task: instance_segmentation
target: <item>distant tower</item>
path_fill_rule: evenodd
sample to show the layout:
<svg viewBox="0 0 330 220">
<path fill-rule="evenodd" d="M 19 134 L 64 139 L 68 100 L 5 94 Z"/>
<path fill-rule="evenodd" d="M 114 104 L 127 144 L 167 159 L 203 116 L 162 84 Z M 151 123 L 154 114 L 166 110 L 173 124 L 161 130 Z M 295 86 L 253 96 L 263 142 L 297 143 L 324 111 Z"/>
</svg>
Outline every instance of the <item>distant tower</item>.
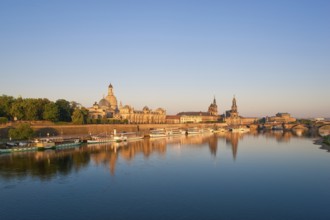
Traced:
<svg viewBox="0 0 330 220">
<path fill-rule="evenodd" d="M 113 96 L 114 95 L 113 92 L 113 87 L 111 83 L 110 84 L 108 87 L 108 96 Z"/>
<path fill-rule="evenodd" d="M 213 116 L 217 116 L 218 114 L 218 108 L 217 106 L 215 96 L 212 104 L 211 102 L 211 105 L 209 106 L 208 113 Z"/>
<path fill-rule="evenodd" d="M 234 96 L 232 101 L 232 105 L 231 112 L 233 113 L 237 113 L 237 107 L 235 95 Z"/>
<path fill-rule="evenodd" d="M 106 98 L 106 99 L 110 104 L 110 106 L 112 110 L 116 110 L 118 109 L 117 98 L 115 97 L 112 84 L 110 82 L 110 85 L 108 87 L 108 94 Z"/>
<path fill-rule="evenodd" d="M 232 102 L 232 106 L 230 112 L 230 117 L 225 121 L 229 124 L 233 125 L 237 125 L 241 124 L 241 122 L 238 112 L 237 104 L 236 103 L 236 99 L 234 95 Z"/>
</svg>

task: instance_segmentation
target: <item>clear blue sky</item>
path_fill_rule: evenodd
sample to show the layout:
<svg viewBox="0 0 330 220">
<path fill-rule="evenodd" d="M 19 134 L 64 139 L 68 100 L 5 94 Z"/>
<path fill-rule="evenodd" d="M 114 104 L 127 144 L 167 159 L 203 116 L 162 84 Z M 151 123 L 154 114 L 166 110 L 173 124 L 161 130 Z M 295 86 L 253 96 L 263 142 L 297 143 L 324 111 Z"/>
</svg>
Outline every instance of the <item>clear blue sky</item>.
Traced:
<svg viewBox="0 0 330 220">
<path fill-rule="evenodd" d="M 114 85 L 115 93 L 118 99 L 139 109 L 146 105 L 151 108 L 164 107 L 170 115 L 182 111 L 206 111 L 215 94 L 220 112 L 230 109 L 232 96 L 236 95 L 240 114 L 244 116 L 269 116 L 279 112 L 289 112 L 298 117 L 330 116 L 330 1 L 302 0 L 247 1 L 169 0 L 132 1 L 64 0 L 45 1 L 21 0 L 0 0 L 0 94 L 26 97 L 44 97 L 54 101 L 60 98 L 77 101 L 88 107 L 107 93 L 107 87 L 110 82 Z"/>
</svg>

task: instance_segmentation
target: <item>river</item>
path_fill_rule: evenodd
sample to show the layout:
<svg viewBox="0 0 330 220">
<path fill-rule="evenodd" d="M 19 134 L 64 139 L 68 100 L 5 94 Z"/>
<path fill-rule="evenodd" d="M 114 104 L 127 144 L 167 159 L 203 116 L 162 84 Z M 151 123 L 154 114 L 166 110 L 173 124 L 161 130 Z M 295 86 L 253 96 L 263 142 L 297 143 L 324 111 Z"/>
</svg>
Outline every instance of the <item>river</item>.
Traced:
<svg viewBox="0 0 330 220">
<path fill-rule="evenodd" d="M 255 132 L 245 134 L 233 133 L 186 136 L 171 138 L 147 139 L 135 142 L 86 145 L 77 148 L 65 150 L 6 154 L 0 155 L 0 219 L 8 220 L 15 219 L 87 219 L 241 219 L 330 219 L 330 156 L 329 151 L 313 143 L 316 138 L 300 136 L 289 133 L 278 132 L 260 133 Z"/>
</svg>

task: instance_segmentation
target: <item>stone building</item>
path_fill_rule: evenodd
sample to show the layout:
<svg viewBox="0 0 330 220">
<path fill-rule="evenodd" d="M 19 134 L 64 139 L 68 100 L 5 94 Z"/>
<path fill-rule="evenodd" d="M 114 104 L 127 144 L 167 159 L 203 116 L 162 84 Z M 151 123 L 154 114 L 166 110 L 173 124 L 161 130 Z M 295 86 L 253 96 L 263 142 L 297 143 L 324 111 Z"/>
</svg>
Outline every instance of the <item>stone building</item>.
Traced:
<svg viewBox="0 0 330 220">
<path fill-rule="evenodd" d="M 179 124 L 180 122 L 180 116 L 176 115 L 167 115 L 166 118 L 166 123 L 169 124 Z"/>
<path fill-rule="evenodd" d="M 255 117 L 243 117 L 239 115 L 235 95 L 232 101 L 232 105 L 231 110 L 226 111 L 225 116 L 225 122 L 230 126 L 247 125 L 251 124 L 257 121 L 259 119 Z"/>
<path fill-rule="evenodd" d="M 176 115 L 179 116 L 180 116 L 180 123 L 195 123 L 210 122 L 214 122 L 218 121 L 219 117 L 218 112 L 218 108 L 216 103 L 216 99 L 214 97 L 213 103 L 211 103 L 209 107 L 207 112 L 181 112 Z"/>
<path fill-rule="evenodd" d="M 130 123 L 166 123 L 166 111 L 160 107 L 154 111 L 148 108 L 149 107 L 144 107 L 143 110 L 136 110 L 132 107 L 128 105 L 122 106 L 122 105 L 118 108 L 117 98 L 114 94 L 114 90 L 112 85 L 110 84 L 108 88 L 108 95 L 102 98 L 98 103 L 96 101 L 92 107 L 88 108 L 89 113 L 89 117 L 93 119 L 102 119 L 111 118 L 115 119 L 126 120 Z"/>
<path fill-rule="evenodd" d="M 132 107 L 126 104 L 123 108 L 122 105 L 119 109 L 120 119 L 124 120 L 128 120 L 129 123 L 139 123 L 144 124 L 142 123 L 151 124 L 157 124 L 166 123 L 166 112 L 163 108 L 159 108 L 155 110 L 154 111 L 148 108 L 147 106 L 142 109 L 144 110 L 136 110 Z"/>
<path fill-rule="evenodd" d="M 290 117 L 292 116 L 288 113 L 277 113 L 276 116 L 268 117 L 266 119 L 267 122 L 281 123 L 285 123 L 296 122 L 296 118 Z"/>
<path fill-rule="evenodd" d="M 89 113 L 89 117 L 93 119 L 112 118 L 114 118 L 119 112 L 118 106 L 117 103 L 117 98 L 115 97 L 112 84 L 111 83 L 108 87 L 108 94 L 107 96 L 102 98 L 98 103 L 96 101 L 94 104 L 91 108 L 88 108 Z"/>
<path fill-rule="evenodd" d="M 241 119 L 240 115 L 239 117 L 238 109 L 235 96 L 234 97 L 232 101 L 232 105 L 231 110 L 227 111 L 226 112 L 225 122 L 229 125 L 233 126 L 242 124 Z"/>
</svg>

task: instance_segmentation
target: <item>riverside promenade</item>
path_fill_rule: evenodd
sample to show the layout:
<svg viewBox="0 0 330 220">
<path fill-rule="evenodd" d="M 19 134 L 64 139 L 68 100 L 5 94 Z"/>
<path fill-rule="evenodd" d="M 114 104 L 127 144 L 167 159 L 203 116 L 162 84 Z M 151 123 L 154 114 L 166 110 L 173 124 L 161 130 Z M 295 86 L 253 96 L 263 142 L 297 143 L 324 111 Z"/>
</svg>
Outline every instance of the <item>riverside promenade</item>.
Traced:
<svg viewBox="0 0 330 220">
<path fill-rule="evenodd" d="M 40 137 L 53 136 L 57 136 L 61 135 L 66 136 L 82 136 L 95 135 L 107 132 L 108 133 L 112 133 L 115 128 L 117 132 L 139 132 L 143 134 L 149 134 L 150 129 L 168 129 L 179 128 L 186 129 L 194 127 L 203 128 L 207 128 L 224 127 L 228 125 L 224 123 L 207 123 L 203 124 L 201 123 L 195 124 L 191 123 L 187 124 L 99 124 L 77 125 L 57 125 L 49 123 L 50 124 L 33 124 L 32 122 L 31 126 L 34 131 L 36 136 Z M 8 138 L 8 131 L 12 126 L 8 125 L 6 126 L 0 126 L 0 139 L 4 139 Z"/>
</svg>

